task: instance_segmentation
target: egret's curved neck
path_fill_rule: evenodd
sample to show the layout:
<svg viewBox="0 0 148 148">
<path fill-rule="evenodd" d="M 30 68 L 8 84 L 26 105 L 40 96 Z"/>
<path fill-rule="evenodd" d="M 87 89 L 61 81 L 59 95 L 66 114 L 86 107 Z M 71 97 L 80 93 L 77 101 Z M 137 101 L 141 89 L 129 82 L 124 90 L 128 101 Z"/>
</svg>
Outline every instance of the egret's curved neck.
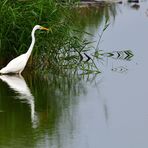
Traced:
<svg viewBox="0 0 148 148">
<path fill-rule="evenodd" d="M 35 33 L 36 29 L 33 29 L 31 34 L 32 40 L 31 44 L 26 54 L 28 55 L 28 59 L 29 58 L 33 49 L 35 42 Z"/>
</svg>

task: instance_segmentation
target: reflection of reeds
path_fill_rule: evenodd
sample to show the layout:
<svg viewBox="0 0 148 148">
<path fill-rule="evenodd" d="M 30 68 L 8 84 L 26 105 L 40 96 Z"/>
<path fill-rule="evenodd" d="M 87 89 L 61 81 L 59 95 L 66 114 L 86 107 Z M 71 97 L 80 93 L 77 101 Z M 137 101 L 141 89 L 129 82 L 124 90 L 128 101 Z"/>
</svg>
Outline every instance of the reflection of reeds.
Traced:
<svg viewBox="0 0 148 148">
<path fill-rule="evenodd" d="M 78 75 L 73 75 L 70 73 L 66 73 L 63 75 L 58 75 L 53 73 L 41 74 L 30 74 L 24 76 L 28 88 L 23 89 L 23 94 L 27 93 L 26 101 L 32 103 L 27 99 L 31 99 L 30 97 L 33 97 L 34 105 L 35 112 L 38 118 L 37 126 L 36 130 L 32 128 L 30 116 L 30 108 L 28 108 L 28 104 L 24 103 L 17 99 L 15 99 L 19 94 L 22 95 L 22 90 L 23 85 L 19 83 L 18 87 L 19 91 L 16 87 L 12 86 L 10 88 L 4 83 L 0 80 L 0 110 L 4 110 L 1 114 L 0 130 L 1 129 L 0 135 L 4 139 L 3 141 L 4 145 L 8 145 L 17 140 L 16 147 L 21 147 L 21 145 L 25 145 L 27 147 L 35 147 L 36 143 L 40 140 L 47 136 L 51 137 L 60 132 L 58 129 L 60 123 L 61 117 L 64 119 L 64 114 L 67 113 L 66 120 L 72 121 L 70 116 L 73 106 L 78 105 L 79 101 L 78 97 L 83 94 L 85 95 L 87 93 L 87 89 L 81 80 L 84 78 Z M 5 76 L 11 78 L 17 78 L 17 76 Z M 61 136 L 56 138 L 58 143 Z M 10 87 L 10 80 L 9 82 L 7 78 L 7 80 L 7 81 Z M 2 139 L 0 143 L 2 147 Z M 16 85 L 15 82 L 11 84 Z M 22 140 L 19 138 L 22 137 Z M 28 91 L 29 88 L 29 93 Z M 31 92 L 31 96 L 30 95 Z"/>
<path fill-rule="evenodd" d="M 60 118 L 65 111 L 66 110 L 67 111 L 70 106 L 78 103 L 77 96 L 79 96 L 82 94 L 86 94 L 87 92 L 85 86 L 82 82 L 82 77 L 78 75 L 74 75 L 70 73 L 66 73 L 61 75 L 49 73 L 41 75 L 41 74 L 30 75 L 26 75 L 26 80 L 29 85 L 31 91 L 35 98 L 36 110 L 39 116 L 39 128 L 42 128 L 42 125 L 51 130 L 48 132 L 53 132 L 53 130 L 55 130 L 56 125 L 57 125 Z"/>
<path fill-rule="evenodd" d="M 88 28 L 88 27 L 92 28 L 92 27 L 96 28 L 100 27 L 103 22 L 104 24 L 104 21 L 109 20 L 112 18 L 115 18 L 117 11 L 117 5 L 113 3 L 114 4 L 106 4 L 108 3 L 104 4 L 96 5 L 92 6 L 82 7 L 78 7 L 73 10 L 73 17 L 75 21 L 74 22 L 77 27 L 78 28 L 84 31 L 85 31 L 86 27 Z M 91 29 L 90 31 L 93 35 L 94 33 L 94 31 L 93 33 Z"/>
<path fill-rule="evenodd" d="M 133 56 L 134 56 L 131 50 L 123 50 L 121 51 L 116 51 L 104 53 L 101 55 L 105 56 L 110 57 L 114 59 L 122 60 L 126 60 L 130 61 Z"/>
</svg>

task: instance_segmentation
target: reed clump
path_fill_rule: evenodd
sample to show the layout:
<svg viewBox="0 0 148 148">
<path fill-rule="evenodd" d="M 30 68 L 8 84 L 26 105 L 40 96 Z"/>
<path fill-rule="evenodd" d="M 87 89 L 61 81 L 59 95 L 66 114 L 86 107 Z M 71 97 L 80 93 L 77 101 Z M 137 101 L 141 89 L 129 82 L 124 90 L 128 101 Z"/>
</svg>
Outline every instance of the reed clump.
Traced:
<svg viewBox="0 0 148 148">
<path fill-rule="evenodd" d="M 46 27 L 50 27 L 52 31 L 47 33 L 43 32 L 36 32 L 36 38 L 37 40 L 33 51 L 33 55 L 34 59 L 40 59 L 46 54 L 46 59 L 50 59 L 51 61 L 56 59 L 60 49 L 63 52 L 69 48 L 73 41 L 71 38 L 73 37 L 72 28 L 72 22 L 70 18 L 70 12 L 71 6 L 66 3 L 62 4 L 56 1 L 52 0 L 35 0 L 37 1 L 29 0 L 23 1 L 15 0 L 17 1 L 9 0 L 1 0 L 0 3 L 0 57 L 7 57 L 12 58 L 22 53 L 26 52 L 31 42 L 31 38 L 30 34 L 32 29 L 34 25 L 39 24 Z M 38 60 L 37 64 L 40 61 Z"/>
<path fill-rule="evenodd" d="M 73 69 L 74 74 L 77 71 L 81 70 L 86 73 L 92 73 L 96 72 L 99 73 L 99 71 L 91 57 L 85 53 L 87 49 L 85 48 L 91 43 L 81 37 L 80 32 L 76 29 L 75 24 L 73 18 L 73 11 L 74 1 L 66 1 L 44 0 L 35 0 L 37 1 L 29 0 L 1 0 L 0 3 L 0 59 L 6 59 L 6 63 L 15 57 L 27 51 L 30 45 L 31 41 L 31 31 L 34 25 L 38 24 L 51 29 L 52 30 L 48 32 L 38 31 L 36 33 L 36 43 L 32 54 L 27 66 L 36 71 L 45 71 L 49 69 L 55 69 L 59 71 L 67 69 Z"/>
</svg>

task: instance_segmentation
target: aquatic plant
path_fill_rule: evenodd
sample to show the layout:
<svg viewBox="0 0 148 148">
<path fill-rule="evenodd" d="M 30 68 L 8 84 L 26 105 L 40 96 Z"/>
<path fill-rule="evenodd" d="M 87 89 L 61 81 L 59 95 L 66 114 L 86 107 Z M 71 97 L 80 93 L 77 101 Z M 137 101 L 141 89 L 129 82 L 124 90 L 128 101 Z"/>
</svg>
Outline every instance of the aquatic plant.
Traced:
<svg viewBox="0 0 148 148">
<path fill-rule="evenodd" d="M 19 54 L 22 52 L 26 51 L 26 48 L 30 43 L 31 36 L 30 35 L 32 29 L 34 25 L 38 24 L 46 26 L 49 26 L 54 28 L 54 37 L 56 37 L 56 33 L 58 32 L 58 37 L 62 40 L 68 29 L 67 27 L 69 24 L 68 19 L 64 18 L 68 17 L 66 13 L 66 9 L 62 7 L 57 5 L 53 0 L 47 0 L 41 1 L 43 0 L 31 1 L 14 1 L 2 0 L 0 3 L 0 15 L 1 13 L 0 22 L 0 45 L 1 55 L 2 55 L 6 54 L 6 50 L 8 51 L 7 53 L 12 55 L 12 53 L 15 54 Z M 50 33 L 48 34 L 50 35 L 41 35 L 42 37 L 38 35 L 38 42 L 42 42 L 42 40 L 45 40 L 49 42 L 49 36 L 51 36 L 50 41 L 53 43 L 52 37 Z M 42 44 L 42 48 L 47 47 L 47 42 L 42 43 Z M 51 43 L 50 46 L 48 45 L 49 49 L 51 47 Z M 59 44 L 61 44 L 61 41 L 59 41 Z M 41 45 L 38 44 L 37 47 Z M 40 51 L 37 52 L 41 52 L 41 49 Z"/>
<path fill-rule="evenodd" d="M 50 27 L 52 31 L 47 33 L 40 32 L 36 34 L 37 41 L 33 51 L 33 55 L 30 59 L 29 64 L 31 68 L 38 69 L 53 68 L 57 67 L 58 68 L 62 66 L 62 68 L 70 67 L 75 67 L 78 63 L 78 62 L 82 60 L 82 53 L 84 49 L 89 43 L 85 40 L 81 40 L 78 36 L 79 32 L 75 31 L 75 28 L 73 24 L 73 20 L 71 18 L 72 11 L 71 10 L 72 6 L 67 3 L 60 3 L 53 0 L 47 0 L 41 1 L 43 0 L 29 1 L 14 1 L 2 0 L 0 3 L 0 15 L 1 13 L 0 22 L 0 57 L 9 57 L 9 60 L 24 52 L 28 49 L 31 39 L 30 33 L 32 28 L 35 24 L 39 24 L 46 27 Z"/>
<path fill-rule="evenodd" d="M 94 61 L 94 59 L 101 55 L 98 51 L 97 57 L 92 54 L 91 55 L 89 51 L 95 52 L 94 47 L 90 47 L 91 42 L 87 40 L 82 37 L 86 34 L 92 36 L 89 32 L 85 32 L 86 24 L 84 20 L 79 13 L 84 13 L 83 16 L 85 16 L 86 22 L 94 22 L 93 20 L 89 20 L 88 14 L 92 11 L 88 8 L 81 9 L 75 8 L 73 4 L 75 1 L 71 1 L 39 0 L 34 1 L 30 0 L 23 1 L 17 0 L 16 1 L 10 0 L 0 0 L 0 15 L 1 13 L 0 22 L 0 57 L 4 59 L 6 63 L 15 57 L 25 52 L 28 48 L 30 44 L 31 40 L 30 34 L 32 29 L 34 25 L 39 24 L 43 26 L 51 28 L 52 29 L 48 33 L 44 32 L 36 32 L 36 43 L 31 57 L 27 66 L 32 69 L 36 71 L 45 71 L 50 69 L 58 71 L 72 70 L 73 74 L 74 73 L 78 72 L 82 74 L 94 73 L 98 73 L 100 72 Z M 93 15 L 98 16 L 98 18 L 96 26 L 101 26 L 102 28 L 101 21 L 105 22 L 105 25 L 103 26 L 103 30 L 99 36 L 98 44 L 95 50 L 99 50 L 99 44 L 101 40 L 102 36 L 108 25 L 110 9 L 104 6 L 99 8 L 95 8 Z M 75 22 L 81 22 L 77 24 Z"/>
</svg>

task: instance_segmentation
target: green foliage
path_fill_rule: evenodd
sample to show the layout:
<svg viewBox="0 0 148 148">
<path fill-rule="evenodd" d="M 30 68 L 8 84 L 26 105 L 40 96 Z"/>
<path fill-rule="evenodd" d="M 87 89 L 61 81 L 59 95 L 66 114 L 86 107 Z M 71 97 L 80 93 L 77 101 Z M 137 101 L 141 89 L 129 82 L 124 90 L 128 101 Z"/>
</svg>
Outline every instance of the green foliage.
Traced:
<svg viewBox="0 0 148 148">
<path fill-rule="evenodd" d="M 8 54 L 19 54 L 23 52 L 25 52 L 31 41 L 30 33 L 34 25 L 39 24 L 44 26 L 49 27 L 53 26 L 56 31 L 61 38 L 63 39 L 65 33 L 66 36 L 67 30 L 66 32 L 67 29 L 65 24 L 69 24 L 70 23 L 66 21 L 69 19 L 64 20 L 67 16 L 66 9 L 62 7 L 57 5 L 53 0 L 47 0 L 41 1 L 43 0 L 29 1 L 14 1 L 2 0 L 0 3 L 0 15 L 1 13 L 0 22 L 0 47 L 1 53 L 2 55 L 6 54 L 6 49 Z M 45 40 L 49 39 L 49 35 L 45 37 L 45 32 L 44 35 L 36 35 L 40 43 L 42 41 L 40 40 Z M 42 43 L 42 46 L 46 47 L 47 45 Z M 54 32 L 54 38 L 56 38 L 56 34 Z M 38 44 L 37 46 L 41 46 L 41 43 L 40 45 Z M 59 44 L 62 42 L 60 40 Z M 52 38 L 52 42 L 53 44 L 53 40 Z M 64 34 L 61 33 L 64 32 Z"/>
<path fill-rule="evenodd" d="M 80 39 L 79 32 L 75 30 L 74 24 L 71 18 L 73 13 L 71 10 L 73 1 L 65 2 L 63 3 L 52 0 L 35 0 L 37 1 L 29 0 L 25 1 L 1 0 L 0 3 L 0 15 L 1 13 L 0 22 L 0 57 L 9 57 L 9 60 L 14 57 L 27 51 L 31 41 L 31 31 L 35 24 L 39 24 L 46 27 L 48 27 L 52 30 L 48 32 L 42 31 L 36 31 L 36 43 L 33 52 L 32 56 L 28 64 L 33 68 L 41 70 L 51 68 L 56 68 L 60 69 L 61 67 L 65 69 L 66 68 L 76 68 L 79 61 L 83 60 L 82 54 L 84 49 L 89 42 Z"/>
</svg>

